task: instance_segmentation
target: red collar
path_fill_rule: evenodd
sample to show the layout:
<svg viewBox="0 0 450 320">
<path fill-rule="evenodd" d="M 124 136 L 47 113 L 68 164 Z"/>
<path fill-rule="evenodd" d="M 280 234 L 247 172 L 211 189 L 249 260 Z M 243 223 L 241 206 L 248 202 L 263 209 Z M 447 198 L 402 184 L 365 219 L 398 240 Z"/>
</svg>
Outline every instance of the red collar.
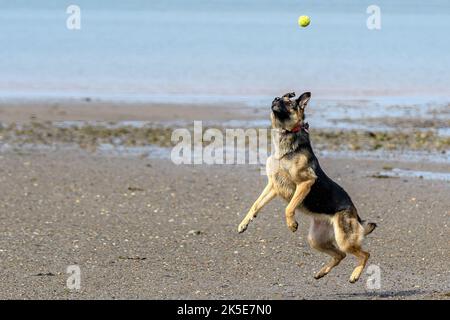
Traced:
<svg viewBox="0 0 450 320">
<path fill-rule="evenodd" d="M 297 125 L 297 126 L 293 128 L 290 132 L 295 133 L 299 132 L 301 130 L 301 126 L 299 125 Z"/>
<path fill-rule="evenodd" d="M 309 130 L 309 124 L 307 123 L 303 123 L 302 125 L 298 124 L 291 130 L 290 131 L 286 130 L 286 132 L 292 133 L 296 133 L 302 130 L 306 132 L 307 133 L 309 133 L 308 128 Z"/>
</svg>

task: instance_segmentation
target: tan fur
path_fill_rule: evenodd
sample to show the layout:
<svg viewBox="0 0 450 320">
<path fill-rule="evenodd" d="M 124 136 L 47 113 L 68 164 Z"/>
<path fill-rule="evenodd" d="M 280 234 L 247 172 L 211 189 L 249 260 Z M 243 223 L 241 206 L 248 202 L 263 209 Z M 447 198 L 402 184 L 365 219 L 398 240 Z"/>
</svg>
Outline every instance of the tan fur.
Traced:
<svg viewBox="0 0 450 320">
<path fill-rule="evenodd" d="M 286 222 L 289 229 L 294 232 L 298 229 L 298 224 L 294 217 L 296 209 L 300 209 L 305 214 L 311 217 L 311 223 L 308 237 L 308 241 L 311 247 L 319 251 L 327 254 L 331 256 L 330 261 L 319 271 L 315 274 L 314 278 L 319 279 L 326 275 L 346 257 L 346 253 L 356 256 L 358 260 L 358 264 L 350 276 L 350 282 L 353 283 L 358 280 L 370 256 L 370 254 L 361 248 L 365 233 L 365 229 L 358 221 L 356 212 L 350 211 L 337 212 L 334 216 L 309 212 L 302 207 L 301 203 L 309 191 L 311 186 L 314 182 L 314 177 L 310 175 L 304 175 L 310 178 L 301 182 L 298 180 L 293 186 L 281 183 L 274 182 L 274 177 L 269 176 L 269 183 L 251 208 L 248 213 L 239 226 L 238 231 L 243 233 L 247 228 L 249 223 L 256 217 L 258 212 L 277 195 L 289 201 L 285 211 L 286 217 Z M 281 170 L 284 178 L 289 177 L 284 170 Z"/>
<path fill-rule="evenodd" d="M 331 259 L 320 271 L 316 273 L 314 277 L 318 279 L 324 276 L 330 272 L 332 268 L 338 265 L 342 259 L 346 257 L 345 253 L 338 249 L 334 239 L 334 233 L 331 221 L 330 219 L 318 218 L 313 218 L 311 222 L 310 228 L 308 236 L 308 241 L 311 247 L 317 250 L 325 253 L 331 256 Z"/>
<path fill-rule="evenodd" d="M 312 248 L 331 256 L 330 260 L 314 277 L 318 279 L 326 275 L 346 257 L 346 252 L 356 256 L 358 260 L 358 264 L 350 276 L 350 283 L 358 280 L 366 264 L 370 254 L 361 248 L 364 236 L 373 231 L 376 225 L 372 223 L 363 227 L 360 222 L 355 208 L 338 212 L 333 215 L 316 212 L 309 212 L 301 204 L 310 191 L 317 178 L 313 168 L 309 167 L 308 154 L 303 152 L 286 152 L 286 145 L 280 154 L 280 147 L 275 138 L 275 153 L 268 158 L 266 165 L 266 170 L 268 178 L 268 184 L 253 205 L 238 227 L 240 233 L 245 231 L 250 223 L 257 215 L 260 210 L 276 196 L 283 198 L 288 202 L 285 212 L 286 224 L 291 231 L 295 232 L 299 226 L 294 217 L 297 209 L 311 217 L 311 224 L 308 236 L 308 242 Z M 310 98 L 301 103 L 299 110 L 291 107 L 289 99 L 282 97 L 291 113 L 291 119 L 282 123 L 289 129 L 293 128 L 298 121 L 303 118 L 303 110 Z M 277 121 L 271 113 L 273 127 L 277 126 Z"/>
</svg>

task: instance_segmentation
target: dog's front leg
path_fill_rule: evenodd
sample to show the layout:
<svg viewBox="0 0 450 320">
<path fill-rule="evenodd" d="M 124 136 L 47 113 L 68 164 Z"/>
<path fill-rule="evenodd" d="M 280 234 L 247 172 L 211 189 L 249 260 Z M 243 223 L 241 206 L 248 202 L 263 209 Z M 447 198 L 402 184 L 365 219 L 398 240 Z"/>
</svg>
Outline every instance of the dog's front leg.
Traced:
<svg viewBox="0 0 450 320">
<path fill-rule="evenodd" d="M 296 185 L 296 188 L 294 194 L 285 210 L 286 222 L 288 227 L 292 232 L 296 231 L 298 227 L 298 223 L 295 219 L 295 211 L 297 207 L 301 204 L 309 192 L 311 188 L 315 181 L 316 180 L 307 180 Z"/>
<path fill-rule="evenodd" d="M 269 181 L 269 182 L 261 194 L 252 206 L 247 214 L 242 221 L 238 227 L 238 232 L 240 233 L 244 232 L 247 228 L 248 224 L 255 218 L 260 210 L 276 196 L 276 194 L 271 181 Z"/>
</svg>

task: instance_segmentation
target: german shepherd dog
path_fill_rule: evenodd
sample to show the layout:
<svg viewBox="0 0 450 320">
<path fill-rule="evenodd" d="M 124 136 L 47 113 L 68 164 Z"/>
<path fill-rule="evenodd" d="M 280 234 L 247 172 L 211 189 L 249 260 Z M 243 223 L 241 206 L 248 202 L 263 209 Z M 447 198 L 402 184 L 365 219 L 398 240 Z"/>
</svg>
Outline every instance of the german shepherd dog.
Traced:
<svg viewBox="0 0 450 320">
<path fill-rule="evenodd" d="M 294 233 L 299 226 L 295 219 L 295 213 L 298 209 L 311 218 L 308 241 L 312 248 L 330 255 L 331 259 L 314 277 L 318 279 L 326 275 L 345 258 L 347 253 L 357 256 L 358 264 L 351 275 L 349 280 L 352 284 L 358 280 L 366 264 L 370 254 L 362 249 L 363 238 L 375 229 L 376 223 L 364 223 L 359 216 L 351 199 L 344 189 L 326 175 L 320 166 L 311 146 L 308 129 L 308 125 L 305 121 L 304 111 L 311 97 L 310 92 L 305 92 L 298 99 L 292 100 L 296 93 L 288 93 L 273 100 L 271 110 L 271 118 L 272 128 L 277 133 L 273 142 L 275 149 L 267 161 L 266 168 L 268 179 L 268 184 L 238 227 L 239 233 L 245 232 L 249 224 L 263 207 L 275 197 L 279 196 L 288 202 L 285 212 L 287 226 Z"/>
</svg>

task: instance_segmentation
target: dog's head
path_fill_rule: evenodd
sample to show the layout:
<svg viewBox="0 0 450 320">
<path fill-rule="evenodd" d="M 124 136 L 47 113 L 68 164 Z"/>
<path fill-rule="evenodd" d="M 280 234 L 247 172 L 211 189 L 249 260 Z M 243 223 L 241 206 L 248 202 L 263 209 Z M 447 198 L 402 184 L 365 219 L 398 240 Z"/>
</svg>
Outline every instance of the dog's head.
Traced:
<svg viewBox="0 0 450 320">
<path fill-rule="evenodd" d="M 275 129 L 280 129 L 288 131 L 292 131 L 303 126 L 305 117 L 304 115 L 304 111 L 311 97 L 311 93 L 307 92 L 303 93 L 299 98 L 290 100 L 295 97 L 295 92 L 285 94 L 281 98 L 277 97 L 273 100 L 271 110 L 272 108 L 271 117 L 272 127 Z"/>
</svg>

